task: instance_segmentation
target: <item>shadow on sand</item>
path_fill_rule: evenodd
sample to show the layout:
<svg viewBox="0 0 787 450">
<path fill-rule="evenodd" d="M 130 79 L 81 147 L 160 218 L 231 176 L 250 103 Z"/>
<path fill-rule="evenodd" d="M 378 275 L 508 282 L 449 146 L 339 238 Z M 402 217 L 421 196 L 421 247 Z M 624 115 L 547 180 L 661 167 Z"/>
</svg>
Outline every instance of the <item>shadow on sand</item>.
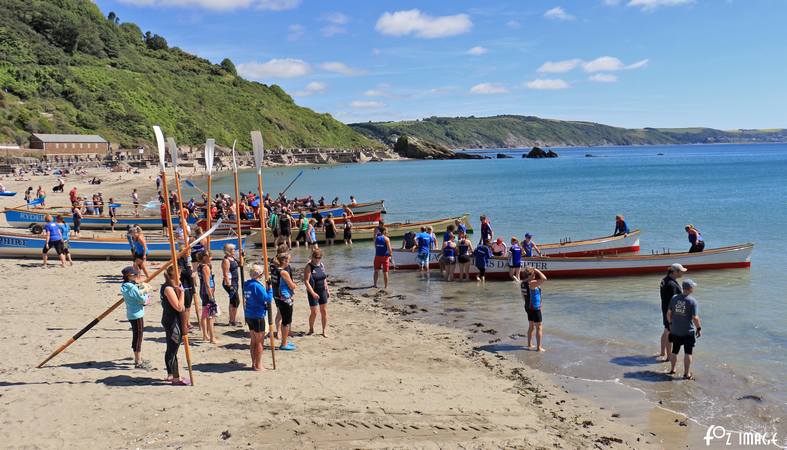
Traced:
<svg viewBox="0 0 787 450">
<path fill-rule="evenodd" d="M 612 358 L 610 361 L 613 364 L 630 367 L 639 367 L 650 366 L 648 365 L 663 363 L 658 356 L 646 355 L 634 355 L 630 356 L 624 356 Z"/>
</svg>

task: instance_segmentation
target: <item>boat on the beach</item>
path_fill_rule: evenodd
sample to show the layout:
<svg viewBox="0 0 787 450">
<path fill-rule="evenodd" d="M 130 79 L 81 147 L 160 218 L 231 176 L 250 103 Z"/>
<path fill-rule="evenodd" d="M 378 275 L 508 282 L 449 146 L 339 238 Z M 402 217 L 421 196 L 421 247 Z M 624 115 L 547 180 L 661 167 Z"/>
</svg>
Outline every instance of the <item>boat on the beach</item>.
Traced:
<svg viewBox="0 0 787 450">
<path fill-rule="evenodd" d="M 101 260 L 112 259 L 131 259 L 130 245 L 127 239 L 123 238 L 82 236 L 78 238 L 71 238 L 69 242 L 69 251 L 72 258 Z M 9 232 L 5 230 L 0 230 L 0 257 L 15 258 L 41 258 L 45 237 L 41 235 Z M 168 239 L 162 236 L 154 237 L 148 236 L 146 240 L 149 252 L 148 259 L 155 260 L 166 260 L 172 257 Z M 237 245 L 237 236 L 224 236 L 210 237 L 210 249 L 215 260 L 223 257 L 223 246 L 228 243 Z M 241 237 L 244 247 L 248 239 L 254 239 L 255 235 Z"/>
<path fill-rule="evenodd" d="M 579 257 L 628 254 L 637 253 L 640 249 L 640 230 L 635 230 L 626 235 L 610 236 L 577 241 L 568 241 L 559 243 L 543 244 L 537 244 L 543 255 L 553 257 Z M 402 249 L 395 249 L 394 257 L 397 263 L 397 268 L 408 269 L 418 268 L 415 252 Z M 430 267 L 438 267 L 439 252 L 435 251 L 430 257 Z"/>
<path fill-rule="evenodd" d="M 16 195 L 17 193 L 14 191 L 3 191 L 5 192 L 0 192 L 0 196 L 12 197 Z"/>
<path fill-rule="evenodd" d="M 73 225 L 73 220 L 71 212 L 65 209 L 38 209 L 16 208 L 5 208 L 4 213 L 9 226 L 17 228 L 29 228 L 35 224 L 42 225 L 46 223 L 45 218 L 46 214 L 55 215 L 62 215 L 66 222 Z M 132 215 L 116 214 L 115 219 L 115 229 L 124 229 L 129 225 L 138 225 L 143 229 L 162 229 L 162 220 L 160 216 L 144 215 L 136 216 Z M 83 214 L 81 222 L 81 229 L 99 230 L 111 228 L 111 218 L 107 215 L 91 215 Z M 197 219 L 192 217 L 187 221 L 191 224 L 196 223 Z M 173 217 L 173 224 L 178 225 L 179 217 Z"/>
<path fill-rule="evenodd" d="M 444 229 L 458 220 L 465 224 L 468 224 L 468 214 L 464 216 L 417 222 L 400 222 L 386 223 L 385 226 L 388 230 L 390 239 L 401 238 L 408 232 L 412 231 L 416 233 L 420 232 L 420 226 L 431 226 L 437 233 Z M 352 228 L 352 241 L 364 241 L 373 240 L 376 236 L 375 231 L 378 225 L 374 224 L 359 226 L 354 224 Z M 342 241 L 344 228 L 343 223 L 337 223 L 336 236 L 335 241 Z M 325 242 L 325 232 L 323 228 L 316 231 L 318 243 Z M 266 229 L 266 236 L 269 243 L 273 246 L 274 238 L 271 229 Z M 467 234 L 472 234 L 473 231 L 471 225 L 467 225 Z M 291 237 L 294 240 L 297 234 L 295 231 Z M 260 228 L 254 228 L 256 232 Z"/>
<path fill-rule="evenodd" d="M 354 226 L 361 225 L 375 224 L 382 219 L 382 211 L 375 211 L 377 212 L 364 213 L 355 215 L 351 218 Z M 251 232 L 252 229 L 259 229 L 260 225 L 259 220 L 241 220 L 241 229 L 243 233 Z M 235 220 L 226 220 L 217 230 L 218 233 L 228 230 L 235 230 L 237 227 Z M 196 223 L 203 230 L 207 228 L 207 219 L 201 219 Z M 343 221 L 342 216 L 334 217 L 334 219 L 338 225 Z M 293 227 L 293 235 L 297 234 L 297 228 Z"/>
<path fill-rule="evenodd" d="M 522 259 L 522 267 L 533 267 L 542 271 L 549 278 L 573 277 L 597 277 L 634 275 L 665 272 L 671 264 L 678 263 L 692 271 L 743 268 L 748 268 L 751 264 L 752 242 L 693 253 L 686 252 L 622 256 L 572 257 L 526 257 Z M 493 257 L 486 266 L 486 279 L 509 279 L 508 259 L 504 257 Z M 396 251 L 394 257 L 394 264 L 397 269 L 417 269 L 415 253 Z M 470 272 L 474 277 L 478 270 L 471 262 Z M 439 257 L 439 252 L 435 252 L 429 256 L 436 262 Z"/>
</svg>

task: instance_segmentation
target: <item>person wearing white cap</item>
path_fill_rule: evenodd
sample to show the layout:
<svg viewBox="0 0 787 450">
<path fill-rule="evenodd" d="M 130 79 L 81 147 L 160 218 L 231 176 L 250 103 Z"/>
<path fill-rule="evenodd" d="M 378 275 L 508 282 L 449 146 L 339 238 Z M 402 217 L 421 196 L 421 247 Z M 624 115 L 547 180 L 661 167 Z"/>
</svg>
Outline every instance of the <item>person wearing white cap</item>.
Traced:
<svg viewBox="0 0 787 450">
<path fill-rule="evenodd" d="M 667 316 L 668 307 L 671 300 L 675 295 L 683 293 L 681 286 L 677 280 L 688 270 L 680 264 L 676 263 L 671 265 L 668 269 L 667 275 L 661 280 L 660 287 L 661 306 L 662 316 L 662 321 L 664 328 L 660 341 L 660 352 L 659 357 L 664 359 L 664 363 L 670 360 L 669 356 L 670 344 L 669 338 L 670 334 L 670 325 Z"/>
<path fill-rule="evenodd" d="M 670 375 L 674 375 L 677 361 L 677 356 L 682 345 L 684 348 L 684 372 L 683 379 L 688 380 L 694 379 L 691 370 L 693 350 L 697 338 L 701 337 L 701 323 L 699 315 L 699 309 L 696 299 L 691 295 L 697 284 L 689 278 L 682 282 L 683 293 L 676 295 L 670 300 L 667 318 L 670 323 L 670 340 L 672 344 L 672 350 L 670 360 L 671 364 Z"/>
</svg>

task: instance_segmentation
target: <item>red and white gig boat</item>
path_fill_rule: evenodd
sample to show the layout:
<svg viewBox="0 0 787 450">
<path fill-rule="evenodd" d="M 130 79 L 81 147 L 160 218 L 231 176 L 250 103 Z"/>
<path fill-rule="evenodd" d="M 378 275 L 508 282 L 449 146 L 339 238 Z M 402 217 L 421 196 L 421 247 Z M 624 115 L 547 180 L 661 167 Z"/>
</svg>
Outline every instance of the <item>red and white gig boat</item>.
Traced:
<svg viewBox="0 0 787 450">
<path fill-rule="evenodd" d="M 626 254 L 639 252 L 640 248 L 639 229 L 624 235 L 603 237 L 578 241 L 547 244 L 537 244 L 543 255 L 554 257 L 572 257 Z M 415 253 L 399 249 L 395 251 L 394 257 L 398 269 L 416 269 L 418 265 Z M 438 267 L 437 261 L 439 254 L 436 250 L 430 257 L 430 267 Z"/>
<path fill-rule="evenodd" d="M 653 273 L 663 273 L 671 264 L 679 263 L 691 271 L 742 268 L 750 268 L 753 244 L 748 243 L 708 250 L 697 253 L 684 252 L 647 255 L 581 257 L 539 257 L 523 258 L 522 266 L 538 268 L 549 278 L 572 277 L 596 277 L 634 275 Z M 488 262 L 486 275 L 486 279 L 509 279 L 508 259 L 501 257 L 495 257 Z M 395 258 L 403 257 L 407 252 L 396 252 Z M 405 269 L 413 266 L 397 264 L 396 268 Z M 471 263 L 470 272 L 474 274 L 478 271 Z"/>
</svg>

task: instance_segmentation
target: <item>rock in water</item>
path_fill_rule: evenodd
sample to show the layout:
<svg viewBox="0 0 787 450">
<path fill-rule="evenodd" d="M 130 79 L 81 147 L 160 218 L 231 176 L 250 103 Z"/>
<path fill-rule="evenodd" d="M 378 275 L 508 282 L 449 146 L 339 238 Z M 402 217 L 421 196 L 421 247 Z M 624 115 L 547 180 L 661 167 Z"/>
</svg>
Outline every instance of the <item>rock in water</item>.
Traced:
<svg viewBox="0 0 787 450">
<path fill-rule="evenodd" d="M 523 153 L 523 157 L 528 158 L 555 158 L 559 156 L 557 153 L 551 150 L 545 151 L 539 147 L 533 147 L 530 152 L 525 155 Z"/>
<path fill-rule="evenodd" d="M 555 152 L 552 150 L 550 150 L 546 152 L 546 157 L 549 158 L 556 158 L 560 156 Z"/>
<path fill-rule="evenodd" d="M 394 151 L 402 157 L 418 159 L 483 159 L 484 156 L 453 151 L 443 145 L 412 137 L 403 135 L 398 138 L 394 146 Z"/>
<path fill-rule="evenodd" d="M 502 153 L 498 153 L 496 156 L 496 158 L 501 159 L 511 158 L 513 157 L 507 154 Z"/>
</svg>

